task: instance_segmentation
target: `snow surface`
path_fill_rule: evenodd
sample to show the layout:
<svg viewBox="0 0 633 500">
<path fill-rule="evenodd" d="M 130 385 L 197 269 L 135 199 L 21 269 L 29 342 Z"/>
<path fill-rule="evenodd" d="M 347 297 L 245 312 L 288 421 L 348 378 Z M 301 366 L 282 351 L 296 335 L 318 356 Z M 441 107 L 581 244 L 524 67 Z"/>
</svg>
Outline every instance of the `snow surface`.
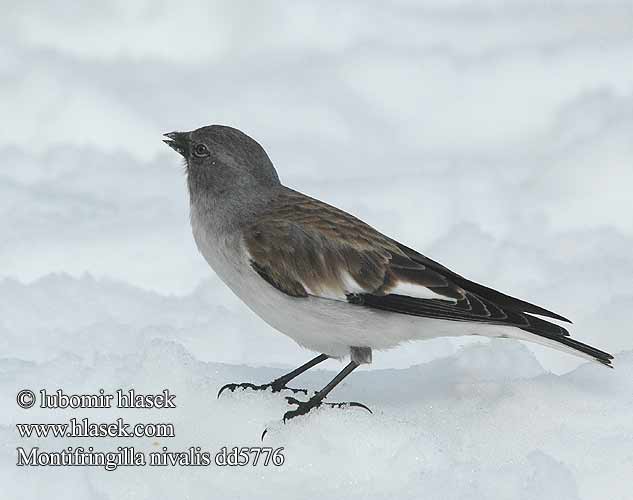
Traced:
<svg viewBox="0 0 633 500">
<path fill-rule="evenodd" d="M 13 2 L 0 17 L 0 386 L 0 497 L 108 499 L 181 498 L 321 498 L 629 499 L 633 461 L 633 337 L 631 333 L 633 262 L 633 17 L 630 2 L 610 1 L 349 1 L 324 10 L 322 2 L 120 2 L 97 3 Z M 218 388 L 227 381 L 268 381 L 312 356 L 264 324 L 227 291 L 196 252 L 189 226 L 186 192 L 179 159 L 160 141 L 163 132 L 193 128 L 220 122 L 243 129 L 264 145 L 286 184 L 348 210 L 393 237 L 469 277 L 570 316 L 574 337 L 617 355 L 612 371 L 551 350 L 508 340 L 437 339 L 374 355 L 374 367 L 355 372 L 331 397 L 366 402 L 375 412 L 325 410 L 285 426 L 278 422 L 287 407 L 282 394 L 236 393 L 214 399 Z M 268 426 L 265 446 L 285 446 L 286 463 L 282 468 L 132 468 L 113 471 L 79 468 L 17 469 L 15 447 L 27 441 L 17 438 L 16 422 L 62 422 L 72 416 L 174 421 L 177 436 L 164 442 L 173 450 L 259 444 L 259 434 Z M 178 409 L 157 411 L 20 410 L 14 402 L 18 389 L 61 388 L 70 393 L 122 387 L 155 392 L 167 387 L 177 394 Z M 341 366 L 330 360 L 296 382 L 319 389 Z M 40 443 L 46 450 L 78 445 L 75 440 L 48 438 Z M 131 441 L 96 440 L 86 443 L 105 450 Z M 165 443 L 137 439 L 136 446 L 151 450 Z"/>
<path fill-rule="evenodd" d="M 455 355 L 404 369 L 362 370 L 350 377 L 336 392 L 336 399 L 361 401 L 372 407 L 373 415 L 358 409 L 322 409 L 306 418 L 283 425 L 279 420 L 288 407 L 282 394 L 244 392 L 228 393 L 216 400 L 217 391 L 224 383 L 243 380 L 266 382 L 284 371 L 200 361 L 176 342 L 149 339 L 132 353 L 100 355 L 91 362 L 69 352 L 40 363 L 5 358 L 0 364 L 0 390 L 6 402 L 22 387 L 64 388 L 65 392 L 81 394 L 103 387 L 106 391 L 134 387 L 137 391 L 157 392 L 166 387 L 176 394 L 177 410 L 20 410 L 9 404 L 3 413 L 0 435 L 3 445 L 0 479 L 15 500 L 45 496 L 52 498 L 334 498 L 531 499 L 630 498 L 630 469 L 633 457 L 631 416 L 633 412 L 633 351 L 620 354 L 617 373 L 588 363 L 563 376 L 548 374 L 525 347 L 515 342 L 496 340 L 489 345 L 472 345 Z M 15 468 L 15 447 L 27 444 L 49 450 L 92 445 L 103 451 L 130 444 L 148 452 L 166 446 L 174 452 L 197 446 L 214 453 L 223 446 L 284 446 L 285 465 L 233 469 L 217 467 L 122 468 L 108 472 L 100 468 Z M 19 422 L 63 422 L 73 416 L 108 422 L 123 415 L 130 422 L 174 422 L 176 438 L 124 440 L 18 439 L 13 426 Z M 318 389 L 334 374 L 317 369 L 297 380 L 297 386 Z M 265 428 L 269 430 L 262 444 L 259 438 Z"/>
</svg>

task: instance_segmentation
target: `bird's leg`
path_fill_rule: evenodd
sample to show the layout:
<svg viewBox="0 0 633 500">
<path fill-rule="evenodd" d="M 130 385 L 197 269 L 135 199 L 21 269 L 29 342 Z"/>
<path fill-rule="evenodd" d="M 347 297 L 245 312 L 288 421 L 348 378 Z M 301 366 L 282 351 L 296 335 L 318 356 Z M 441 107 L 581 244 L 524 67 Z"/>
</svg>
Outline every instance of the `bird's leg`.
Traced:
<svg viewBox="0 0 633 500">
<path fill-rule="evenodd" d="M 296 409 L 285 412 L 283 419 L 284 423 L 289 420 L 298 416 L 306 414 L 314 408 L 326 404 L 332 407 L 360 407 L 372 412 L 367 406 L 357 402 L 335 403 L 322 402 L 323 400 L 332 390 L 337 385 L 348 375 L 361 364 L 353 357 L 348 365 L 321 390 L 311 397 L 308 401 L 304 402 L 291 397 L 286 398 L 289 404 L 297 405 Z"/>
<path fill-rule="evenodd" d="M 330 357 L 325 354 L 321 354 L 292 371 L 266 384 L 260 385 L 249 383 L 232 383 L 224 385 L 219 391 L 217 397 L 219 398 L 223 391 L 227 389 L 233 392 L 236 388 L 256 390 L 266 390 L 271 387 L 272 392 L 278 392 L 285 389 L 291 390 L 296 393 L 298 392 L 302 392 L 307 395 L 308 391 L 304 389 L 296 389 L 287 387 L 286 384 L 290 381 L 311 368 L 324 361 Z"/>
</svg>

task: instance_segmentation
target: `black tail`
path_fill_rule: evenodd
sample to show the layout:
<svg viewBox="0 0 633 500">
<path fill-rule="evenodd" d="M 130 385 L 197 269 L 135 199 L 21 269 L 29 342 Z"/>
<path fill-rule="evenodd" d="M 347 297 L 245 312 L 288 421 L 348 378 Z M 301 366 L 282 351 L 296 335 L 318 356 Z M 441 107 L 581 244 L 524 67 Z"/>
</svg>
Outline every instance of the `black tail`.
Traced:
<svg viewBox="0 0 633 500">
<path fill-rule="evenodd" d="M 608 353 L 576 340 L 569 337 L 567 330 L 560 326 L 539 318 L 526 314 L 525 316 L 529 317 L 529 326 L 520 328 L 541 337 L 554 341 L 581 353 L 606 366 L 613 368 L 610 360 L 614 359 L 612 355 Z"/>
<path fill-rule="evenodd" d="M 575 350 L 592 357 L 596 361 L 610 368 L 613 368 L 612 361 L 614 359 L 613 355 L 568 337 L 555 338 L 554 340 Z"/>
</svg>

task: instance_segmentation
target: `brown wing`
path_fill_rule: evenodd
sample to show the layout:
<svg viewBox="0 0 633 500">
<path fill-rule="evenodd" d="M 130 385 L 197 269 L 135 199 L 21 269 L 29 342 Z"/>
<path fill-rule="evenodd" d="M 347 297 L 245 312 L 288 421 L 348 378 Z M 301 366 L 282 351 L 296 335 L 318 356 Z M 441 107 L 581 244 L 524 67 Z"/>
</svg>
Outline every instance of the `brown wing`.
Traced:
<svg viewBox="0 0 633 500">
<path fill-rule="evenodd" d="M 378 296 L 387 294 L 399 284 L 406 282 L 427 290 L 427 294 L 444 296 L 450 299 L 461 296 L 460 292 L 440 274 L 412 260 L 392 241 L 362 221 L 332 206 L 288 189 L 280 193 L 271 203 L 266 210 L 245 232 L 245 242 L 250 255 L 253 267 L 261 276 L 274 286 L 288 294 L 297 297 L 313 295 L 346 300 L 346 296 L 352 293 L 370 293 Z"/>
</svg>

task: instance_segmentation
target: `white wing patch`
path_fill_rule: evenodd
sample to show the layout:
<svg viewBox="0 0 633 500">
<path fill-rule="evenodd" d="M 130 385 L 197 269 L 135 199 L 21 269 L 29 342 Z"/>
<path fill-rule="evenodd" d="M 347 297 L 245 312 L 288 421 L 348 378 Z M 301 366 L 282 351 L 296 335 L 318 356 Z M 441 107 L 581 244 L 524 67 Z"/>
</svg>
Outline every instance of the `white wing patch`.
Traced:
<svg viewBox="0 0 633 500">
<path fill-rule="evenodd" d="M 388 289 L 387 292 L 391 294 L 395 294 L 410 297 L 424 299 L 437 299 L 452 303 L 456 303 L 456 299 L 436 293 L 424 286 L 410 282 L 400 281 L 395 286 Z"/>
<path fill-rule="evenodd" d="M 350 274 L 346 272 L 341 277 L 340 287 L 324 287 L 317 289 L 312 289 L 304 283 L 302 283 L 308 294 L 314 296 L 329 299 L 343 301 L 347 301 L 347 295 L 355 293 L 364 294 L 371 294 L 375 290 L 366 290 L 359 285 Z M 388 289 L 386 293 L 399 295 L 422 299 L 438 299 L 448 302 L 452 304 L 456 303 L 456 299 L 436 293 L 424 286 L 409 282 L 399 281 L 395 286 Z"/>
<path fill-rule="evenodd" d="M 349 273 L 345 272 L 341 277 L 340 286 L 334 287 L 321 287 L 317 289 L 312 289 L 303 282 L 301 283 L 309 295 L 322 298 L 347 302 L 347 294 L 356 293 L 371 293 L 370 291 L 363 289 Z"/>
</svg>

